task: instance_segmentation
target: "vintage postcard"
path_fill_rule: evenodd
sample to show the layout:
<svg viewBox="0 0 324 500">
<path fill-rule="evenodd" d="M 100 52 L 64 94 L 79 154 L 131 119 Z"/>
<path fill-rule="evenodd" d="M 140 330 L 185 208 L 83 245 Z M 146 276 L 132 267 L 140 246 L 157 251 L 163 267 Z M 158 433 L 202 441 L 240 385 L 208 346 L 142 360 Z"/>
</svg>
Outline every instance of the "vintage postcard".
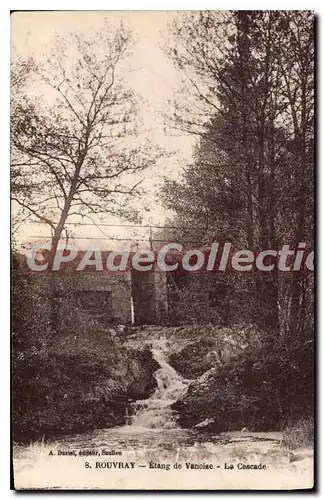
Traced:
<svg viewBox="0 0 324 500">
<path fill-rule="evenodd" d="M 314 13 L 309 11 L 204 11 L 14 11 L 11 18 L 12 374 L 12 454 L 15 490 L 305 490 L 314 488 L 314 90 Z"/>
</svg>

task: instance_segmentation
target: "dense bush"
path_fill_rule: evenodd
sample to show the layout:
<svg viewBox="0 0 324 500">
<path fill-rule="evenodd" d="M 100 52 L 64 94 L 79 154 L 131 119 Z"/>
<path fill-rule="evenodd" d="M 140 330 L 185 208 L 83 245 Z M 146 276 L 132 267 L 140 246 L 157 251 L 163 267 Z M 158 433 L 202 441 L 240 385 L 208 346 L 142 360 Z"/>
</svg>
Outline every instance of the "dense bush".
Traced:
<svg viewBox="0 0 324 500">
<path fill-rule="evenodd" d="M 47 349 L 31 348 L 14 354 L 13 363 L 13 392 L 14 440 L 19 441 L 37 437 L 72 433 L 97 428 L 124 424 L 129 399 L 146 398 L 154 388 L 153 373 L 158 367 L 148 350 L 135 351 L 121 347 L 119 343 L 106 336 L 105 344 L 99 335 L 83 342 L 76 340 L 74 335 L 67 334 L 61 336 Z"/>
<path fill-rule="evenodd" d="M 180 400 L 174 404 L 173 408 L 179 411 L 179 421 L 185 427 L 194 425 L 208 418 L 213 418 L 212 428 L 217 431 L 236 430 L 246 427 L 250 430 L 268 430 L 282 428 L 289 422 L 296 421 L 302 417 L 313 416 L 313 377 L 314 355 L 312 342 L 296 343 L 288 348 L 276 345 L 246 350 L 239 355 L 216 367 L 211 369 L 205 373 L 189 387 L 187 394 Z"/>
</svg>

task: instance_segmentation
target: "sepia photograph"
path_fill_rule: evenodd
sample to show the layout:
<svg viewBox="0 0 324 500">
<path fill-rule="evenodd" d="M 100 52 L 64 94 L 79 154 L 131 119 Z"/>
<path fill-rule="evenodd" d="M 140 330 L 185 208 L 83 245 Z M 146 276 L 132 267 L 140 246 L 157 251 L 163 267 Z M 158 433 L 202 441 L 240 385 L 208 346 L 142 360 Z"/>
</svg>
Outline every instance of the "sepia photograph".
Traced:
<svg viewBox="0 0 324 500">
<path fill-rule="evenodd" d="M 13 488 L 17 490 L 228 491 L 312 490 L 314 486 L 315 314 L 314 236 L 315 230 L 315 13 L 307 10 L 231 10 L 37 11 L 11 12 L 10 59 L 11 308 L 11 425 Z"/>
</svg>

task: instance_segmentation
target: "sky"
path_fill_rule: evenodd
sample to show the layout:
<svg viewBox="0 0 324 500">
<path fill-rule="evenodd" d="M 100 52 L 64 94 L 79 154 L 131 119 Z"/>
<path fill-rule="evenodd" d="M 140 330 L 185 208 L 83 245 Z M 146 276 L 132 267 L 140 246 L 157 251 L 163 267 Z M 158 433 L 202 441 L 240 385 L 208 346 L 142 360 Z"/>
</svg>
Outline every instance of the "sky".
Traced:
<svg viewBox="0 0 324 500">
<path fill-rule="evenodd" d="M 193 138 L 171 130 L 163 123 L 162 114 L 166 109 L 168 100 L 173 98 L 176 91 L 180 88 L 181 76 L 161 49 L 167 36 L 167 23 L 178 14 L 174 11 L 100 12 L 71 12 L 16 12 L 11 17 L 11 42 L 15 47 L 18 54 L 24 56 L 31 55 L 39 62 L 52 51 L 54 35 L 68 36 L 73 31 L 81 32 L 86 36 L 102 26 L 105 17 L 117 22 L 121 20 L 133 31 L 136 41 L 132 55 L 125 63 L 125 80 L 144 101 L 140 109 L 140 115 L 144 128 L 143 135 L 172 154 L 150 170 L 145 172 L 143 187 L 147 193 L 138 204 L 149 205 L 150 211 L 143 211 L 143 224 L 163 225 L 168 214 L 160 205 L 156 194 L 165 176 L 169 178 L 178 178 L 182 167 L 192 159 Z M 24 224 L 19 231 L 19 240 L 25 240 L 33 236 L 43 236 L 51 234 L 46 226 Z M 75 235 L 95 237 L 102 235 L 96 227 L 75 228 Z M 121 237 L 125 234 L 126 229 L 110 228 L 108 233 Z M 100 221 L 106 223 L 122 224 L 126 221 L 109 218 Z M 146 237 L 147 229 L 137 231 Z M 13 206 L 13 215 L 16 207 Z"/>
</svg>

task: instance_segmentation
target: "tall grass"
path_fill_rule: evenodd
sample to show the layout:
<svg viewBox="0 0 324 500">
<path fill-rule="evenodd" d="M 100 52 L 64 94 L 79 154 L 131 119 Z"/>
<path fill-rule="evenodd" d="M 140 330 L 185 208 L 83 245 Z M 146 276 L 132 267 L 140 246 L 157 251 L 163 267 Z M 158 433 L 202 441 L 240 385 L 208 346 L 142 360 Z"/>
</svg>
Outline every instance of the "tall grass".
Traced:
<svg viewBox="0 0 324 500">
<path fill-rule="evenodd" d="M 314 445 L 314 420 L 311 418 L 300 419 L 296 423 L 288 425 L 283 432 L 283 438 L 282 442 L 283 446 L 291 450 L 293 449 L 311 447 Z"/>
</svg>

